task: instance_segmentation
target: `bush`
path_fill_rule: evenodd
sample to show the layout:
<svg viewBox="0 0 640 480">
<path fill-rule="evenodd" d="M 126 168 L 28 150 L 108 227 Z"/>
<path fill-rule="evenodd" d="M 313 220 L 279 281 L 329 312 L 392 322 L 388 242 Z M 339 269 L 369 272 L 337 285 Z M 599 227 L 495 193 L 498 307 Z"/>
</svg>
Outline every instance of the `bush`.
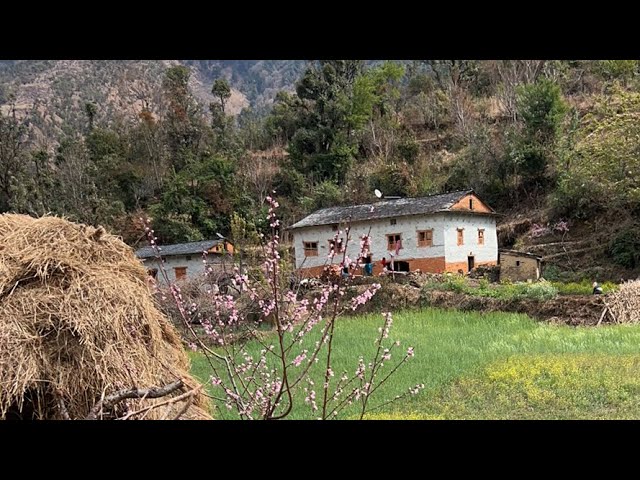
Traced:
<svg viewBox="0 0 640 480">
<path fill-rule="evenodd" d="M 398 145 L 398 152 L 401 158 L 407 162 L 413 164 L 417 158 L 419 154 L 420 150 L 420 146 L 417 141 L 411 138 L 407 138 Z"/>
<path fill-rule="evenodd" d="M 591 281 L 587 280 L 582 280 L 584 281 L 567 283 L 561 282 L 551 282 L 553 286 L 557 289 L 560 295 L 591 295 L 593 291 L 593 286 Z M 600 285 L 603 289 L 603 293 L 610 293 L 618 289 L 618 285 L 611 282 L 606 282 Z"/>
<path fill-rule="evenodd" d="M 457 293 L 462 293 L 473 296 L 494 298 L 506 300 L 526 299 L 537 300 L 548 300 L 554 298 L 558 293 L 558 289 L 549 282 L 543 281 L 536 283 L 511 283 L 491 284 L 485 279 L 480 280 L 478 288 L 470 286 L 465 278 L 457 275 L 450 275 L 443 281 L 430 281 L 423 286 L 423 290 L 432 290 L 451 291 Z"/>
<path fill-rule="evenodd" d="M 557 296 L 559 290 L 550 283 L 545 281 L 541 281 L 541 282 L 529 284 L 518 284 L 523 286 L 520 292 L 518 292 L 521 297 L 541 301 L 545 300 L 549 300 Z"/>
<path fill-rule="evenodd" d="M 426 291 L 436 290 L 441 291 L 452 291 L 458 293 L 465 293 L 467 290 L 467 283 L 465 278 L 459 275 L 445 274 L 445 279 L 443 280 L 434 278 L 427 280 L 427 282 L 423 284 L 422 289 Z"/>
<path fill-rule="evenodd" d="M 559 280 L 561 275 L 561 271 L 559 267 L 555 265 L 549 265 L 544 268 L 543 275 L 546 280 L 551 281 L 557 281 Z"/>
<path fill-rule="evenodd" d="M 608 253 L 612 259 L 616 264 L 626 268 L 633 269 L 640 265 L 640 225 L 634 225 L 620 232 L 611 242 L 609 246 Z"/>
<path fill-rule="evenodd" d="M 407 196 L 411 185 L 411 174 L 406 164 L 402 163 L 393 163 L 381 166 L 372 173 L 369 179 L 370 189 L 376 188 L 380 190 L 386 195 Z"/>
</svg>

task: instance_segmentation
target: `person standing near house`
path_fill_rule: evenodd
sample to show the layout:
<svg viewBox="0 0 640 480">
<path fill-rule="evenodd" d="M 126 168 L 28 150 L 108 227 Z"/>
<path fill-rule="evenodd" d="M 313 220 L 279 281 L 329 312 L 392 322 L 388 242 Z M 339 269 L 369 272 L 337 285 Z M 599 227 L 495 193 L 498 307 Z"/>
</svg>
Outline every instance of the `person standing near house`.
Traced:
<svg viewBox="0 0 640 480">
<path fill-rule="evenodd" d="M 342 269 L 342 277 L 344 278 L 348 278 L 349 276 L 349 267 L 348 265 L 344 265 Z"/>
<path fill-rule="evenodd" d="M 373 271 L 372 257 L 370 254 L 365 258 L 365 262 L 364 271 L 366 276 L 371 276 Z"/>
<path fill-rule="evenodd" d="M 387 271 L 388 270 L 389 262 L 387 262 L 386 257 L 383 257 L 381 261 L 382 268 L 383 272 Z"/>
</svg>

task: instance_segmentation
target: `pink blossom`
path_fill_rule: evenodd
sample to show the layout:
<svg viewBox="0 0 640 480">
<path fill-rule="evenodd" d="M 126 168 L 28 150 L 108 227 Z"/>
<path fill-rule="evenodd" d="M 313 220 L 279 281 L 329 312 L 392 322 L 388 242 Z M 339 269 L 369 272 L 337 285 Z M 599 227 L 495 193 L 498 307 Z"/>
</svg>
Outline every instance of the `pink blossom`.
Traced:
<svg viewBox="0 0 640 480">
<path fill-rule="evenodd" d="M 271 230 L 267 237 L 260 233 L 263 258 L 261 267 L 264 277 L 254 276 L 252 269 L 246 271 L 232 264 L 230 268 L 234 295 L 224 294 L 213 288 L 207 288 L 209 305 L 195 300 L 191 288 L 182 290 L 175 283 L 159 291 L 166 300 L 167 295 L 175 301 L 179 316 L 188 328 L 194 319 L 198 319 L 198 332 L 209 336 L 206 345 L 199 340 L 190 344 L 192 348 L 213 346 L 217 352 L 212 361 L 221 363 L 209 380 L 224 393 L 219 405 L 235 411 L 242 419 L 263 418 L 282 413 L 288 399 L 284 380 L 288 368 L 290 381 L 294 377 L 293 368 L 305 366 L 297 372 L 306 388 L 302 397 L 315 413 L 318 408 L 314 383 L 306 371 L 312 358 L 316 364 L 323 358 L 323 350 L 333 337 L 326 335 L 328 325 L 337 319 L 333 302 L 350 291 L 339 282 L 325 285 L 313 299 L 301 298 L 298 292 L 283 288 L 283 274 L 288 274 L 288 268 L 283 268 L 280 256 L 280 238 L 277 231 L 282 225 L 276 214 L 278 203 L 271 195 L 267 198 L 268 208 L 267 219 Z M 384 313 L 384 325 L 378 331 L 379 354 L 374 362 L 359 357 L 354 375 L 350 376 L 345 371 L 333 386 L 329 380 L 335 376 L 332 364 L 325 367 L 324 387 L 328 389 L 329 413 L 335 418 L 338 412 L 331 410 L 341 401 L 344 406 L 353 403 L 354 399 L 365 401 L 377 383 L 386 381 L 375 372 L 392 358 L 392 349 L 401 343 L 387 341 L 392 323 L 391 313 Z M 251 339 L 254 334 L 260 339 L 262 333 L 254 329 L 267 318 L 276 320 L 279 327 L 273 331 L 282 350 L 273 345 L 265 346 L 255 358 L 244 349 L 245 338 Z M 354 260 L 345 254 L 341 259 L 340 266 L 357 267 L 369 253 L 371 239 L 366 235 L 360 235 L 360 255 Z M 329 258 L 346 251 L 350 241 L 350 225 L 337 232 Z M 356 308 L 367 303 L 380 288 L 380 284 L 373 284 L 347 302 L 347 308 Z M 298 345 L 314 342 L 306 336 L 311 332 L 325 332 L 310 350 L 292 350 Z M 206 252 L 202 254 L 205 274 L 216 280 L 217 269 L 206 261 Z M 147 226 L 145 232 L 159 259 L 160 248 L 152 230 Z M 229 384 L 224 386 L 220 377 L 221 372 L 229 375 Z M 250 305 L 255 318 L 245 316 L 245 305 Z M 415 385 L 406 394 L 419 391 L 425 385 Z M 413 346 L 407 350 L 407 357 L 413 357 Z M 399 358 L 398 367 L 405 361 Z M 344 311 L 339 307 L 337 316 Z"/>
<path fill-rule="evenodd" d="M 306 355 L 307 351 L 305 350 L 293 360 L 293 365 L 297 367 L 306 359 Z"/>
</svg>

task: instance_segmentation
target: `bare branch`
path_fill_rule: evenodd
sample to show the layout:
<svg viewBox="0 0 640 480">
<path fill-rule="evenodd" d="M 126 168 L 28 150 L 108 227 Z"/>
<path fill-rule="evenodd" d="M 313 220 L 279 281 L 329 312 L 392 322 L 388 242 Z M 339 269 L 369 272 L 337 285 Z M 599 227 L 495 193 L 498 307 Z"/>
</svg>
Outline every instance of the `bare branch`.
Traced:
<svg viewBox="0 0 640 480">
<path fill-rule="evenodd" d="M 181 388 L 184 384 L 182 380 L 178 380 L 162 388 L 153 387 L 148 389 L 132 389 L 120 391 L 106 397 L 95 404 L 85 419 L 88 420 L 96 420 L 99 413 L 101 413 L 105 407 L 109 408 L 126 399 L 141 398 L 159 398 L 167 395 Z"/>
</svg>

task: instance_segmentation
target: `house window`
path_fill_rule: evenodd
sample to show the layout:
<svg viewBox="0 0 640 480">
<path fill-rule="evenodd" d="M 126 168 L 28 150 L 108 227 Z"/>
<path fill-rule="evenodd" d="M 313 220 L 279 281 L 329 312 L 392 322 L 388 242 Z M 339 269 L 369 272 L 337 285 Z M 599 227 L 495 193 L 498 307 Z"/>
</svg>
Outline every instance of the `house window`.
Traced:
<svg viewBox="0 0 640 480">
<path fill-rule="evenodd" d="M 418 237 L 418 247 L 429 247 L 433 245 L 433 230 L 426 230 L 422 231 L 417 231 Z"/>
<path fill-rule="evenodd" d="M 520 266 L 520 262 L 518 259 L 516 262 L 516 266 Z"/>
<path fill-rule="evenodd" d="M 304 253 L 305 257 L 318 256 L 318 242 L 303 242 L 304 244 Z"/>
<path fill-rule="evenodd" d="M 328 239 L 330 251 L 331 249 L 335 253 L 343 253 L 344 251 L 344 240 L 345 239 L 341 238 L 336 241 L 335 239 Z"/>
<path fill-rule="evenodd" d="M 338 224 L 333 224 L 332 227 L 332 231 L 338 231 Z"/>
<path fill-rule="evenodd" d="M 457 231 L 457 245 L 459 246 L 464 244 L 463 230 L 465 230 L 461 228 L 458 228 Z"/>
<path fill-rule="evenodd" d="M 157 278 L 158 269 L 157 269 L 153 268 L 155 269 L 150 269 L 147 271 L 148 275 L 155 279 Z"/>
<path fill-rule="evenodd" d="M 396 219 L 391 219 L 390 221 L 390 225 L 396 225 Z"/>
<path fill-rule="evenodd" d="M 175 275 L 176 280 L 180 280 L 187 277 L 186 276 L 187 267 L 174 267 Z"/>
<path fill-rule="evenodd" d="M 484 229 L 478 229 L 478 245 L 484 245 Z"/>
<path fill-rule="evenodd" d="M 393 251 L 395 251 L 397 245 L 398 244 L 396 243 L 401 241 L 401 234 L 391 234 L 387 235 L 388 246 L 388 250 Z"/>
<path fill-rule="evenodd" d="M 186 261 L 190 261 L 192 260 L 192 256 L 191 255 L 187 255 L 186 257 Z"/>
<path fill-rule="evenodd" d="M 473 200 L 471 197 L 469 200 L 469 209 L 472 210 L 473 210 Z"/>
</svg>

